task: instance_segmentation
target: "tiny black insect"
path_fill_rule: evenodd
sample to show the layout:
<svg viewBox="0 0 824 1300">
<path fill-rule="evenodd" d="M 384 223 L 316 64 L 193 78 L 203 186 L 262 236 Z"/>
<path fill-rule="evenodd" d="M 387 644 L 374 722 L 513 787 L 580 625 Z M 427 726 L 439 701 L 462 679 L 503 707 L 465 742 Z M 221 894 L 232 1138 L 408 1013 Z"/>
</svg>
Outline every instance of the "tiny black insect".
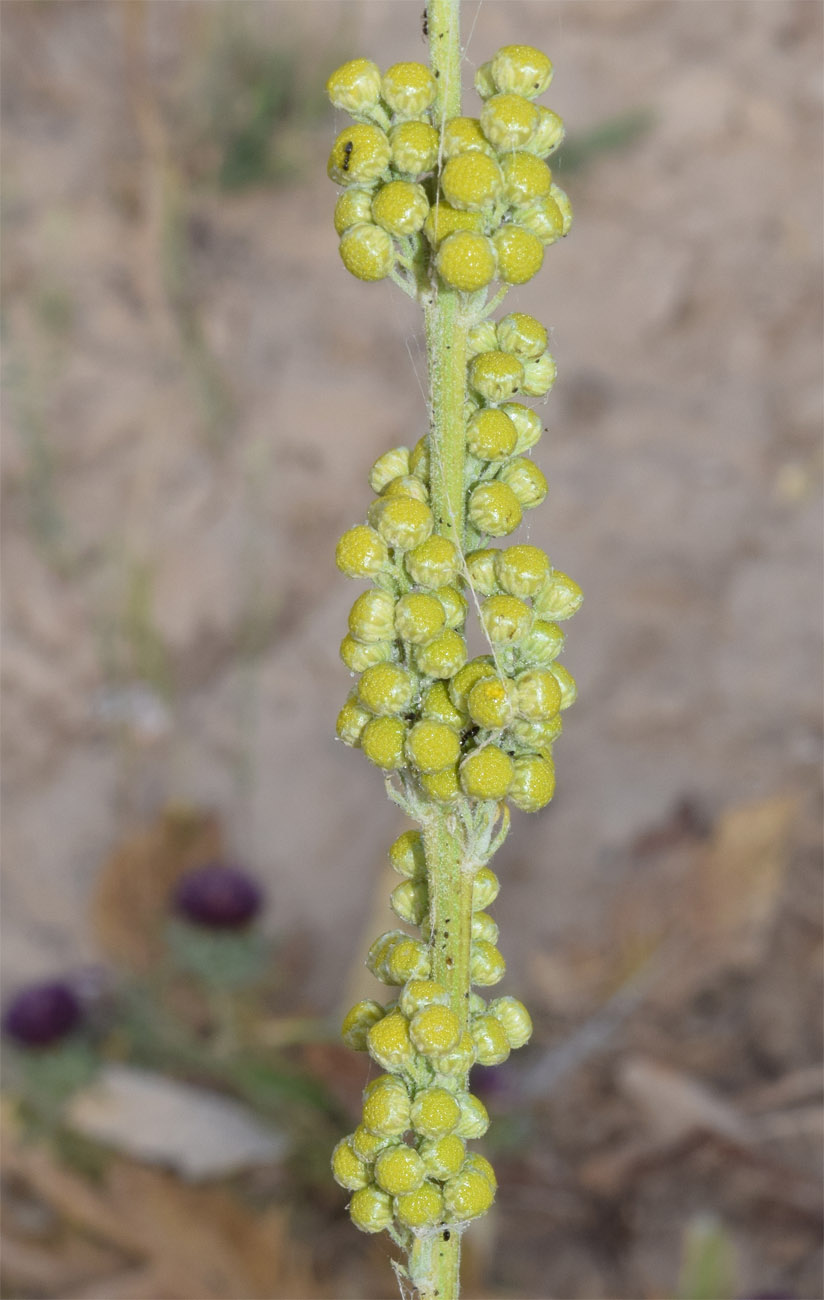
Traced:
<svg viewBox="0 0 824 1300">
<path fill-rule="evenodd" d="M 449 1230 L 444 1230 L 442 1236 L 444 1241 L 448 1242 L 450 1239 L 450 1234 Z"/>
<path fill-rule="evenodd" d="M 424 38 L 428 38 L 428 14 L 427 9 L 424 9 L 422 16 L 422 30 Z"/>
<path fill-rule="evenodd" d="M 353 141 L 347 141 L 344 146 L 343 153 L 344 151 L 344 159 L 342 165 L 342 169 L 344 172 L 348 171 L 350 163 L 350 159 L 353 148 Z"/>
</svg>

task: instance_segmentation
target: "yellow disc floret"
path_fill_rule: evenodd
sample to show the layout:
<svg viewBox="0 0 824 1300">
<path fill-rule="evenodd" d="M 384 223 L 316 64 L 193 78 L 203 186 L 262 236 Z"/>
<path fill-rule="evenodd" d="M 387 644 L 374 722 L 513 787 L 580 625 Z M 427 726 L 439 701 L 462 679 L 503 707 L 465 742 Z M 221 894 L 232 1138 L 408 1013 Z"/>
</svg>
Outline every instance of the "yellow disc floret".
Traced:
<svg viewBox="0 0 824 1300">
<path fill-rule="evenodd" d="M 418 1092 L 411 1106 L 411 1121 L 414 1131 L 427 1138 L 440 1138 L 452 1133 L 461 1118 L 461 1110 L 452 1093 L 441 1087 L 431 1087 Z"/>
<path fill-rule="evenodd" d="M 492 237 L 497 256 L 500 278 L 508 284 L 522 284 L 532 278 L 541 268 L 543 261 L 544 247 L 540 239 L 530 231 L 514 224 L 504 224 Z"/>
<path fill-rule="evenodd" d="M 417 1190 L 397 1196 L 394 1203 L 395 1213 L 400 1223 L 412 1229 L 422 1229 L 433 1225 L 441 1220 L 444 1208 L 443 1193 L 433 1182 L 426 1181 Z"/>
<path fill-rule="evenodd" d="M 481 152 L 469 152 L 455 155 L 447 161 L 441 174 L 441 186 L 444 196 L 452 207 L 460 210 L 479 211 L 492 206 L 503 190 L 503 175 L 496 160 Z"/>
<path fill-rule="evenodd" d="M 527 143 L 539 124 L 540 116 L 534 105 L 520 95 L 514 94 L 498 94 L 487 100 L 482 110 L 480 120 L 483 133 L 498 152 L 503 153 L 519 149 Z"/>
<path fill-rule="evenodd" d="M 428 67 L 418 62 L 403 62 L 392 65 L 383 75 L 381 86 L 381 94 L 387 105 L 398 115 L 409 118 L 417 117 L 424 113 L 434 101 L 437 90 L 436 82 Z"/>
<path fill-rule="evenodd" d="M 475 292 L 486 287 L 495 277 L 497 266 L 495 247 L 491 240 L 480 234 L 469 231 L 459 231 L 444 238 L 438 249 L 437 266 L 443 280 L 452 287 L 467 293 Z"/>
<path fill-rule="evenodd" d="M 372 203 L 371 215 L 373 220 L 390 234 L 397 237 L 404 237 L 414 234 L 422 228 L 429 210 L 429 203 L 423 187 L 417 183 L 401 180 L 394 180 L 378 188 Z"/>
<path fill-rule="evenodd" d="M 417 121 L 405 121 L 394 126 L 388 134 L 392 153 L 392 164 L 398 172 L 413 176 L 419 176 L 431 171 L 437 161 L 439 141 L 438 132 L 429 123 Z"/>
<path fill-rule="evenodd" d="M 469 754 L 462 762 L 460 770 L 460 777 L 463 790 L 469 797 L 485 800 L 499 800 L 505 797 L 511 785 L 514 774 L 513 762 L 509 755 L 498 747 L 490 744 Z"/>
<path fill-rule="evenodd" d="M 391 154 L 389 140 L 381 129 L 371 124 L 354 123 L 339 134 L 332 148 L 327 169 L 329 177 L 336 183 L 342 185 L 360 185 L 377 180 L 389 165 Z"/>
<path fill-rule="evenodd" d="M 361 1232 L 376 1233 L 391 1227 L 393 1218 L 393 1202 L 390 1195 L 373 1185 L 355 1191 L 349 1204 L 349 1212 L 353 1223 Z"/>
<path fill-rule="evenodd" d="M 417 1048 L 424 1056 L 437 1057 L 452 1050 L 458 1043 L 461 1033 L 460 1024 L 456 1015 L 448 1006 L 434 1003 L 422 1007 L 413 1015 L 410 1025 L 410 1037 Z"/>
<path fill-rule="evenodd" d="M 406 742 L 406 755 L 413 767 L 423 773 L 434 773 L 453 766 L 457 762 L 460 752 L 460 741 L 456 732 L 450 727 L 440 722 L 423 720 L 414 725 L 408 735 Z"/>
</svg>

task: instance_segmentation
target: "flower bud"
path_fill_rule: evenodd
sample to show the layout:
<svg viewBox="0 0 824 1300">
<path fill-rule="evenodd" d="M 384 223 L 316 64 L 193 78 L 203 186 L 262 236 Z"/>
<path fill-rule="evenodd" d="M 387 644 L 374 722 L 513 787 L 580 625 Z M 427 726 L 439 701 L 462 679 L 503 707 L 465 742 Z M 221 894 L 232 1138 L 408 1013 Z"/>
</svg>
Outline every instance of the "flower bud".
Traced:
<svg viewBox="0 0 824 1300">
<path fill-rule="evenodd" d="M 455 1131 L 457 1136 L 470 1140 L 482 1137 L 486 1132 L 489 1126 L 489 1117 L 483 1102 L 475 1095 L 467 1091 L 462 1091 L 455 1095 L 461 1111 L 461 1116 Z"/>
<path fill-rule="evenodd" d="M 534 668 L 520 674 L 515 681 L 518 714 L 529 721 L 544 722 L 551 720 L 560 711 L 561 699 L 561 689 L 552 671 L 546 669 Z"/>
<path fill-rule="evenodd" d="M 326 84 L 327 95 L 335 107 L 356 115 L 365 115 L 377 105 L 380 96 L 381 84 L 381 77 L 379 69 L 371 60 L 360 58 L 345 62 L 331 74 Z"/>
<path fill-rule="evenodd" d="M 425 881 L 404 881 L 392 891 L 390 898 L 390 904 L 397 917 L 411 925 L 420 925 L 427 913 L 429 903 L 428 890 Z"/>
<path fill-rule="evenodd" d="M 406 753 L 410 763 L 420 772 L 433 773 L 452 766 L 457 762 L 460 752 L 460 740 L 457 734 L 451 727 L 439 722 L 424 720 L 415 724 L 409 733 L 406 743 Z"/>
<path fill-rule="evenodd" d="M 461 794 L 457 765 L 452 765 L 436 772 L 420 774 L 420 785 L 429 798 L 436 802 L 444 804 L 453 804 Z"/>
<path fill-rule="evenodd" d="M 439 588 L 453 582 L 459 571 L 460 565 L 460 553 L 452 541 L 439 535 L 434 535 L 405 555 L 405 566 L 412 581 L 421 586 L 432 588 Z"/>
<path fill-rule="evenodd" d="M 563 229 L 562 233 L 565 237 L 571 226 L 573 218 L 572 207 L 568 196 L 565 191 L 558 186 L 554 184 L 551 188 L 551 196 L 556 203 L 562 215 L 563 225 Z"/>
<path fill-rule="evenodd" d="M 534 462 L 524 457 L 517 457 L 506 464 L 500 472 L 500 481 L 511 490 L 522 508 L 527 509 L 537 507 L 545 498 L 548 490 L 545 476 Z"/>
<path fill-rule="evenodd" d="M 471 926 L 471 937 L 473 941 L 482 939 L 493 944 L 497 943 L 500 928 L 491 916 L 482 910 L 473 912 Z"/>
<path fill-rule="evenodd" d="M 397 635 L 407 642 L 414 645 L 424 645 L 429 642 L 443 630 L 445 623 L 445 615 L 443 607 L 435 595 L 424 593 L 409 593 L 399 599 L 395 608 L 395 628 Z"/>
<path fill-rule="evenodd" d="M 484 1015 L 475 1020 L 470 1031 L 475 1046 L 476 1062 L 482 1066 L 493 1066 L 503 1063 L 510 1054 L 511 1048 L 502 1025 L 492 1015 Z"/>
<path fill-rule="evenodd" d="M 363 1125 L 370 1134 L 382 1137 L 400 1137 L 409 1129 L 411 1103 L 407 1089 L 403 1081 L 391 1074 L 384 1074 L 371 1081 L 365 1090 L 362 1119 Z M 355 1149 L 357 1154 L 357 1135 L 355 1135 Z"/>
<path fill-rule="evenodd" d="M 351 608 L 348 621 L 350 633 L 356 640 L 366 643 L 370 643 L 394 639 L 394 618 L 395 600 L 389 593 L 378 589 L 372 589 L 358 596 Z"/>
<path fill-rule="evenodd" d="M 389 851 L 389 856 L 392 867 L 401 875 L 408 879 L 416 880 L 425 879 L 426 875 L 426 863 L 422 836 L 419 831 L 408 830 L 402 833 L 392 844 Z"/>
<path fill-rule="evenodd" d="M 360 737 L 360 746 L 364 754 L 370 762 L 386 771 L 397 770 L 405 765 L 404 745 L 407 728 L 399 717 L 382 716 L 372 718 L 365 726 Z"/>
<path fill-rule="evenodd" d="M 376 125 L 354 123 L 339 134 L 332 148 L 327 169 L 330 179 L 341 185 L 358 185 L 377 180 L 389 165 L 391 153 L 389 142 L 384 132 Z"/>
<path fill-rule="evenodd" d="M 334 1149 L 331 1162 L 333 1177 L 338 1184 L 346 1189 L 354 1191 L 368 1186 L 370 1179 L 368 1167 L 356 1156 L 351 1145 L 351 1139 L 347 1138 L 339 1142 Z"/>
<path fill-rule="evenodd" d="M 389 1136 L 372 1134 L 361 1122 L 356 1128 L 350 1139 L 353 1151 L 357 1157 L 367 1165 L 372 1164 L 379 1152 L 387 1146 L 395 1144 L 399 1141 L 401 1135 Z M 408 1113 L 409 1101 L 407 1096 L 407 1115 Z"/>
<path fill-rule="evenodd" d="M 408 982 L 401 994 L 399 1002 L 400 1009 L 411 1021 L 420 1010 L 432 1006 L 448 1008 L 450 1001 L 448 990 L 439 982 L 429 979 L 416 979 Z M 414 1042 L 415 1031 L 410 1024 L 410 1032 Z"/>
<path fill-rule="evenodd" d="M 457 232 L 480 232 L 483 222 L 480 212 L 461 211 L 453 207 L 445 201 L 432 204 L 424 226 L 424 234 L 432 246 L 437 247 L 449 236 Z M 494 278 L 494 261 L 490 278 Z"/>
<path fill-rule="evenodd" d="M 354 1192 L 349 1204 L 349 1213 L 354 1226 L 363 1232 L 376 1233 L 391 1227 L 393 1219 L 393 1202 L 391 1197 L 373 1184 Z"/>
<path fill-rule="evenodd" d="M 448 684 L 449 695 L 454 705 L 461 713 L 466 714 L 468 707 L 468 696 L 475 683 L 485 677 L 494 677 L 498 674 L 491 657 L 483 656 L 474 659 L 461 668 Z"/>
<path fill-rule="evenodd" d="M 522 384 L 522 391 L 526 396 L 533 397 L 545 396 L 553 387 L 557 373 L 554 359 L 548 351 L 537 358 L 528 360 L 524 364 L 524 378 Z"/>
<path fill-rule="evenodd" d="M 452 678 L 466 662 L 467 655 L 465 639 L 456 631 L 448 629 L 426 644 L 417 648 L 415 656 L 416 665 L 421 673 L 428 677 L 444 679 Z"/>
<path fill-rule="evenodd" d="M 472 386 L 488 403 L 500 403 L 509 400 L 521 385 L 524 375 L 524 368 L 519 358 L 502 351 L 496 350 L 480 354 L 473 358 L 469 365 L 469 379 Z"/>
<path fill-rule="evenodd" d="M 358 525 L 346 531 L 339 540 L 336 550 L 336 564 L 340 571 L 350 578 L 364 578 L 373 577 L 389 568 L 390 563 L 386 544 L 376 531 L 367 525 Z"/>
<path fill-rule="evenodd" d="M 563 236 L 564 221 L 560 207 L 550 193 L 534 202 L 514 208 L 512 215 L 514 222 L 539 238 L 544 246 L 552 245 Z"/>
<path fill-rule="evenodd" d="M 441 189 L 446 200 L 454 209 L 478 212 L 492 207 L 503 190 L 503 174 L 496 160 L 480 152 L 469 152 L 455 155 L 446 161 L 441 174 Z"/>
<path fill-rule="evenodd" d="M 493 644 L 505 646 L 517 644 L 528 634 L 533 618 L 532 609 L 523 601 L 511 595 L 493 595 L 485 600 L 481 608 L 481 621 L 486 635 Z"/>
<path fill-rule="evenodd" d="M 428 67 L 418 62 L 403 62 L 392 65 L 383 75 L 381 86 L 381 95 L 385 102 L 394 113 L 405 118 L 413 118 L 421 116 L 433 103 L 437 92 L 437 85 Z"/>
<path fill-rule="evenodd" d="M 428 441 L 427 436 L 423 436 L 416 444 L 410 455 L 409 466 L 409 472 L 427 482 L 429 478 L 429 464 Z"/>
<path fill-rule="evenodd" d="M 372 219 L 391 235 L 399 238 L 409 236 L 421 230 L 429 210 L 429 202 L 422 185 L 402 180 L 394 180 L 378 188 L 372 202 Z"/>
<path fill-rule="evenodd" d="M 395 653 L 394 642 L 379 642 L 367 644 L 357 641 L 348 633 L 341 643 L 340 650 L 340 657 L 347 667 L 353 672 L 362 672 L 369 667 L 378 664 L 391 661 Z"/>
<path fill-rule="evenodd" d="M 465 598 L 457 588 L 450 586 L 443 586 L 434 593 L 444 609 L 446 627 L 455 630 L 462 628 L 465 623 L 468 610 L 468 604 Z"/>
<path fill-rule="evenodd" d="M 351 747 L 358 746 L 362 733 L 372 715 L 360 705 L 355 694 L 349 697 L 338 715 L 336 726 L 336 733 L 338 738 Z"/>
<path fill-rule="evenodd" d="M 497 339 L 495 323 L 490 320 L 485 320 L 471 327 L 467 335 L 467 351 L 469 357 L 497 349 Z"/>
<path fill-rule="evenodd" d="M 467 703 L 470 717 L 477 726 L 489 730 L 499 730 L 508 725 L 514 714 L 512 693 L 509 683 L 496 677 L 486 677 L 478 681 L 469 692 Z"/>
<path fill-rule="evenodd" d="M 527 45 L 508 45 L 497 51 L 490 64 L 490 75 L 499 91 L 532 99 L 544 93 L 551 83 L 554 69 L 549 58 L 538 49 Z"/>
<path fill-rule="evenodd" d="M 482 99 L 487 99 L 497 93 L 497 87 L 492 77 L 491 66 L 491 62 L 487 62 L 479 66 L 475 74 L 474 83 L 476 91 Z"/>
<path fill-rule="evenodd" d="M 411 1120 L 414 1131 L 426 1138 L 440 1138 L 451 1134 L 461 1118 L 461 1111 L 458 1103 L 452 1094 L 442 1087 L 431 1087 L 422 1090 L 416 1095 L 411 1108 Z M 456 1043 L 459 1036 L 457 1031 L 454 1038 Z"/>
<path fill-rule="evenodd" d="M 407 711 L 414 697 L 416 685 L 415 679 L 409 671 L 399 665 L 391 663 L 381 663 L 368 668 L 363 673 L 358 686 L 358 695 L 361 704 L 373 714 L 402 714 Z"/>
<path fill-rule="evenodd" d="M 532 153 L 521 151 L 508 154 L 502 159 L 501 168 L 503 175 L 503 196 L 510 205 L 517 209 L 549 196 L 552 182 L 552 176 L 549 167 Z"/>
<path fill-rule="evenodd" d="M 495 548 L 482 548 L 471 552 L 466 556 L 466 560 L 471 586 L 475 592 L 486 596 L 495 594 L 499 591 L 496 572 L 496 561 L 500 551 Z"/>
<path fill-rule="evenodd" d="M 577 698 L 577 685 L 570 672 L 561 664 L 555 662 L 550 665 L 550 670 L 556 678 L 561 689 L 561 703 L 560 707 L 562 711 L 571 706 Z"/>
<path fill-rule="evenodd" d="M 527 151 L 541 158 L 545 157 L 556 151 L 564 139 L 565 131 L 563 122 L 558 114 L 542 106 L 537 106 L 538 120 L 536 127 L 532 135 L 522 147 Z"/>
<path fill-rule="evenodd" d="M 397 1219 L 404 1226 L 417 1231 L 430 1227 L 441 1221 L 444 1209 L 443 1195 L 440 1189 L 431 1182 L 426 1181 L 417 1190 L 399 1195 L 395 1198 L 394 1207 Z"/>
<path fill-rule="evenodd" d="M 384 1150 L 377 1157 L 374 1168 L 375 1180 L 384 1191 L 393 1196 L 416 1190 L 423 1183 L 425 1175 L 424 1165 L 418 1153 L 408 1146 L 402 1144 Z"/>
<path fill-rule="evenodd" d="M 351 188 L 339 196 L 334 211 L 334 226 L 337 233 L 341 235 L 347 230 L 356 225 L 370 222 L 372 218 L 371 211 L 371 193 L 367 190 Z"/>
<path fill-rule="evenodd" d="M 414 1051 L 409 1037 L 407 1020 L 399 1011 L 392 1011 L 368 1031 L 368 1049 L 370 1054 L 383 1068 L 392 1072 L 402 1071 L 410 1066 L 414 1059 Z M 364 1121 L 370 1129 L 374 1124 L 367 1118 L 367 1108 L 365 1104 L 364 1111 Z"/>
<path fill-rule="evenodd" d="M 484 235 L 467 230 L 460 230 L 443 238 L 439 246 L 436 262 L 439 273 L 447 285 L 467 293 L 476 292 L 486 287 L 496 276 L 497 260 L 494 243 Z"/>
<path fill-rule="evenodd" d="M 527 99 L 515 94 L 497 94 L 486 100 L 480 116 L 481 127 L 485 136 L 500 154 L 519 149 L 524 146 L 536 130 L 540 120 L 538 111 Z"/>
<path fill-rule="evenodd" d="M 530 632 L 521 644 L 519 648 L 523 661 L 538 666 L 545 666 L 558 656 L 564 644 L 564 636 L 557 624 L 538 619 L 533 622 Z"/>
<path fill-rule="evenodd" d="M 432 170 L 438 158 L 439 139 L 437 130 L 428 123 L 417 121 L 405 121 L 394 126 L 390 131 L 389 138 L 392 154 L 392 163 L 397 171 L 412 176 L 420 176 Z"/>
<path fill-rule="evenodd" d="M 446 122 L 443 127 L 442 136 L 442 157 L 447 160 L 460 155 L 477 152 L 494 158 L 494 152 L 483 133 L 478 119 L 470 117 L 456 117 Z"/>
<path fill-rule="evenodd" d="M 458 731 L 462 729 L 467 720 L 467 715 L 455 707 L 449 695 L 446 683 L 442 679 L 433 683 L 424 693 L 421 700 L 420 713 L 423 718 L 442 723 Z"/>
<path fill-rule="evenodd" d="M 504 996 L 492 1001 L 489 1005 L 489 1014 L 499 1021 L 503 1028 L 511 1048 L 516 1049 L 525 1045 L 532 1035 L 533 1027 L 530 1015 L 523 1003 L 511 996 Z"/>
<path fill-rule="evenodd" d="M 438 1056 L 435 1062 L 439 1074 L 443 1076 L 465 1076 L 475 1062 L 475 1051 L 473 1041 L 468 1031 L 464 1031 L 455 1047 L 451 1051 Z"/>
<path fill-rule="evenodd" d="M 347 1046 L 356 1051 L 367 1051 L 367 1035 L 370 1028 L 385 1016 L 385 1008 L 373 999 L 367 999 L 359 1002 L 352 1007 L 344 1019 L 341 1032 L 342 1039 Z"/>
<path fill-rule="evenodd" d="M 536 318 L 525 313 L 513 312 L 504 317 L 498 322 L 496 330 L 498 346 L 506 352 L 512 353 L 523 361 L 532 360 L 542 355 L 547 345 L 547 330 Z"/>
<path fill-rule="evenodd" d="M 497 259 L 499 278 L 507 284 L 522 284 L 527 282 L 541 269 L 544 254 L 543 245 L 538 237 L 522 227 L 508 223 L 495 232 L 492 239 Z"/>
<path fill-rule="evenodd" d="M 485 800 L 500 800 L 505 797 L 510 787 L 514 773 L 513 763 L 509 755 L 498 747 L 490 744 L 474 751 L 467 756 L 460 765 L 460 779 L 464 793 L 470 797 Z"/>
<path fill-rule="evenodd" d="M 535 596 L 545 584 L 551 568 L 548 556 L 540 548 L 527 544 L 520 544 L 505 548 L 496 554 L 495 571 L 499 583 L 504 592 L 522 599 L 526 599 Z"/>
<path fill-rule="evenodd" d="M 469 498 L 467 514 L 470 521 L 480 533 L 495 536 L 504 536 L 514 531 L 520 523 L 522 518 L 521 506 L 513 490 L 505 483 L 496 481 L 481 484 L 472 491 Z"/>
<path fill-rule="evenodd" d="M 583 593 L 579 585 L 567 575 L 556 569 L 536 597 L 535 608 L 540 614 L 557 621 L 563 621 L 573 616 L 583 603 Z"/>
<path fill-rule="evenodd" d="M 384 453 L 374 462 L 369 475 L 369 482 L 373 491 L 378 495 L 395 478 L 408 475 L 410 471 L 410 453 L 408 448 L 401 446 Z"/>
<path fill-rule="evenodd" d="M 432 511 L 426 503 L 404 496 L 381 498 L 372 505 L 369 514 L 370 520 L 389 546 L 405 551 L 413 549 L 427 539 L 432 533 L 434 526 Z"/>
<path fill-rule="evenodd" d="M 513 421 L 517 433 L 516 454 L 521 455 L 536 445 L 542 435 L 542 427 L 540 419 L 534 411 L 519 403 L 507 403 L 501 409 Z"/>
<path fill-rule="evenodd" d="M 517 440 L 517 432 L 514 424 L 510 418 L 502 409 L 489 407 L 478 411 L 470 418 L 467 427 L 467 449 L 479 459 L 492 461 L 505 459 L 513 454 Z"/>
<path fill-rule="evenodd" d="M 428 502 L 429 494 L 426 484 L 418 477 L 411 474 L 406 474 L 395 478 L 389 481 L 383 488 L 380 495 L 384 499 L 392 497 L 410 497 L 421 502 Z"/>
<path fill-rule="evenodd" d="M 470 973 L 472 983 L 482 986 L 490 986 L 499 982 L 505 973 L 506 965 L 503 956 L 494 944 L 484 940 L 476 940 L 471 944 Z"/>
<path fill-rule="evenodd" d="M 347 270 L 357 278 L 366 281 L 377 281 L 387 277 L 390 273 L 394 264 L 395 256 L 391 239 L 385 230 L 372 223 L 362 223 L 346 230 L 341 239 L 339 247 L 340 256 Z"/>
<path fill-rule="evenodd" d="M 554 767 L 549 759 L 536 754 L 515 757 L 515 772 L 508 798 L 521 810 L 529 812 L 537 811 L 549 803 L 553 796 L 555 787 L 555 778 Z"/>
<path fill-rule="evenodd" d="M 509 732 L 513 740 L 528 750 L 537 751 L 540 756 L 550 758 L 552 745 L 562 732 L 562 721 L 559 714 L 547 721 L 535 722 L 517 718 L 510 724 Z"/>
<path fill-rule="evenodd" d="M 497 898 L 500 888 L 500 884 L 496 875 L 488 867 L 481 867 L 475 875 L 473 882 L 472 911 L 482 910 L 490 905 Z"/>
<path fill-rule="evenodd" d="M 457 1173 L 464 1162 L 466 1151 L 465 1145 L 462 1139 L 452 1133 L 444 1137 L 427 1139 L 420 1144 L 419 1153 L 429 1177 L 441 1181 Z"/>
</svg>

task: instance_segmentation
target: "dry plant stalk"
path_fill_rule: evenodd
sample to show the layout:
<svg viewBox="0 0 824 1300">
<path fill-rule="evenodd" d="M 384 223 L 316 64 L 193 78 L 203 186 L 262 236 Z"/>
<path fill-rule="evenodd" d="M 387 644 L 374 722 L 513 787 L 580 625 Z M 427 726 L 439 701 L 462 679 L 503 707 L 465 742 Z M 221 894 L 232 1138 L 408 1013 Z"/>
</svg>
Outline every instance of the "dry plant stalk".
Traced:
<svg viewBox="0 0 824 1300">
<path fill-rule="evenodd" d="M 545 397 L 556 378 L 545 326 L 523 312 L 490 319 L 511 286 L 525 283 L 540 269 L 546 248 L 568 232 L 571 205 L 544 160 L 564 138 L 561 118 L 533 101 L 549 87 L 553 67 L 546 55 L 526 45 L 504 46 L 475 76 L 483 106 L 478 119 L 461 115 L 459 0 L 430 0 L 427 19 L 431 66 L 400 62 L 383 73 L 368 59 L 351 60 L 333 73 L 327 86 L 332 102 L 355 119 L 336 139 L 327 171 L 343 191 L 334 210 L 342 261 L 362 281 L 390 278 L 423 306 L 428 357 L 430 428 L 412 451 L 402 446 L 383 454 L 372 468 L 368 522 L 347 530 L 337 548 L 337 564 L 344 574 L 373 584 L 354 601 L 340 655 L 359 680 L 339 715 L 336 734 L 386 773 L 387 792 L 421 829 L 403 833 L 390 848 L 391 862 L 403 879 L 392 894 L 392 909 L 421 936 L 399 929 L 378 937 L 366 961 L 371 971 L 398 994 L 388 1005 L 362 1000 L 345 1017 L 343 1039 L 385 1070 L 365 1089 L 362 1122 L 333 1152 L 333 1176 L 349 1191 L 352 1222 L 366 1233 L 386 1230 L 408 1257 L 396 1270 L 404 1295 L 412 1288 L 422 1300 L 453 1300 L 459 1293 L 461 1234 L 493 1201 L 497 1185 L 490 1162 L 465 1146 L 485 1133 L 489 1121 L 484 1105 L 468 1088 L 471 1066 L 498 1064 L 531 1036 L 527 1008 L 510 995 L 487 1002 L 473 989 L 494 986 L 505 973 L 496 924 L 486 910 L 499 891 L 488 863 L 509 829 L 508 803 L 529 812 L 547 805 L 555 789 L 552 744 L 561 732 L 560 713 L 576 698 L 575 682 L 557 660 L 565 639 L 558 624 L 578 610 L 581 590 L 534 545 L 492 546 L 547 496 L 546 479 L 529 454 L 541 435 L 541 421 L 517 396 Z M 469 660 L 464 632 L 471 605 L 479 618 L 489 652 Z"/>
</svg>

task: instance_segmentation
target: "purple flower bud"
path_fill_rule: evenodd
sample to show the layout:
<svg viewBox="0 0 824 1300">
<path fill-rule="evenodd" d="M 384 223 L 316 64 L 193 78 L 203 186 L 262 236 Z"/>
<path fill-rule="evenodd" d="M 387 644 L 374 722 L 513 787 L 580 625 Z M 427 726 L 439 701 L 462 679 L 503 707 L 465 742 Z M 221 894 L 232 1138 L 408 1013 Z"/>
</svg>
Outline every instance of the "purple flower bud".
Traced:
<svg viewBox="0 0 824 1300">
<path fill-rule="evenodd" d="M 69 1034 L 77 1025 L 81 1018 L 80 1003 L 69 985 L 61 981 L 54 981 L 25 987 L 13 997 L 4 1014 L 2 1024 L 4 1034 L 21 1045 L 30 1048 L 46 1047 L 54 1044 Z"/>
<path fill-rule="evenodd" d="M 219 863 L 212 863 L 184 874 L 173 895 L 173 906 L 177 914 L 194 924 L 208 928 L 237 930 L 248 926 L 261 910 L 263 899 L 262 891 L 256 882 L 240 868 Z"/>
</svg>

